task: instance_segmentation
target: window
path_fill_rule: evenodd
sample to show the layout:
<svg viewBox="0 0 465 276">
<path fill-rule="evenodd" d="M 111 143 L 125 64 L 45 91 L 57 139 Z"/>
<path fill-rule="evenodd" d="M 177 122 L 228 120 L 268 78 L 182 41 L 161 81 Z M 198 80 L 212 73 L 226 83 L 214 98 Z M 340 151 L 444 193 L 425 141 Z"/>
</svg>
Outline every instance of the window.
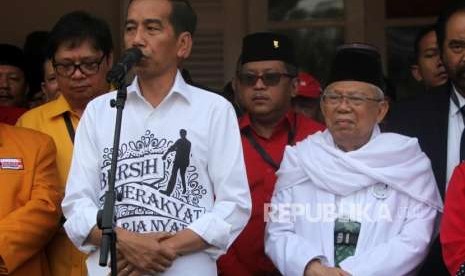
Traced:
<svg viewBox="0 0 465 276">
<path fill-rule="evenodd" d="M 296 50 L 296 55 L 298 63 L 300 69 L 313 75 L 318 79 L 323 82 L 329 70 L 330 62 L 334 54 L 336 47 L 344 42 L 344 35 L 345 13 L 343 0 L 294 0 L 292 1 L 268 0 L 268 25 L 270 30 L 276 32 L 286 34 L 293 40 Z"/>
</svg>

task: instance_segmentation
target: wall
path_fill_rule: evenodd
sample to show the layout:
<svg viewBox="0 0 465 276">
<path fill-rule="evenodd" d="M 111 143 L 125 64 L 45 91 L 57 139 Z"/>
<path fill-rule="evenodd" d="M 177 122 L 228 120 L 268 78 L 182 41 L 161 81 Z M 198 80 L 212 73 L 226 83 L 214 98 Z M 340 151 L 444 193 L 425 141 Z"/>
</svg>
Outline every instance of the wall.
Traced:
<svg viewBox="0 0 465 276">
<path fill-rule="evenodd" d="M 120 41 L 119 34 L 120 6 L 119 1 L 111 0 L 77 0 L 59 0 L 27 1 L 17 0 L 15 1 L 2 1 L 0 12 L 0 43 L 9 43 L 22 46 L 26 37 L 29 32 L 37 30 L 50 30 L 58 19 L 66 13 L 76 10 L 85 10 L 105 19 L 111 27 L 114 38 L 115 45 L 119 45 Z"/>
</svg>

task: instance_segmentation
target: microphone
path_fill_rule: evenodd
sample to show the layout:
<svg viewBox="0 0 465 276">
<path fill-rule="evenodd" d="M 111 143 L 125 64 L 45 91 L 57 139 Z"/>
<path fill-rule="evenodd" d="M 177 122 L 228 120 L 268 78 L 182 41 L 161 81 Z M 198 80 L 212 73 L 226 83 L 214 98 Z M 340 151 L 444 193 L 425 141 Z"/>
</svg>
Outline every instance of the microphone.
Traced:
<svg viewBox="0 0 465 276">
<path fill-rule="evenodd" d="M 130 48 L 124 52 L 119 62 L 113 66 L 106 76 L 106 79 L 109 83 L 120 84 L 123 82 L 127 74 L 134 65 L 139 62 L 143 55 L 141 50 L 138 48 L 132 47 L 134 48 Z"/>
</svg>

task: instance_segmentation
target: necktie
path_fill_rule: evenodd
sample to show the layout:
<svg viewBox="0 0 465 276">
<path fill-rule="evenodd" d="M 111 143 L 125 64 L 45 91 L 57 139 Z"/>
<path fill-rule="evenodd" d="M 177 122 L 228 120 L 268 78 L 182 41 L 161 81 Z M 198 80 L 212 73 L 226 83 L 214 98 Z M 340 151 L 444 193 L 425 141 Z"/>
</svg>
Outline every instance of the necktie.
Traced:
<svg viewBox="0 0 465 276">
<path fill-rule="evenodd" d="M 462 116 L 463 121 L 465 126 L 465 105 L 461 107 L 460 106 L 458 98 L 454 91 L 452 91 L 451 96 L 452 101 L 456 106 L 459 110 Z M 464 128 L 461 135 L 460 146 L 460 161 L 461 163 L 464 159 L 465 161 L 465 127 Z"/>
</svg>

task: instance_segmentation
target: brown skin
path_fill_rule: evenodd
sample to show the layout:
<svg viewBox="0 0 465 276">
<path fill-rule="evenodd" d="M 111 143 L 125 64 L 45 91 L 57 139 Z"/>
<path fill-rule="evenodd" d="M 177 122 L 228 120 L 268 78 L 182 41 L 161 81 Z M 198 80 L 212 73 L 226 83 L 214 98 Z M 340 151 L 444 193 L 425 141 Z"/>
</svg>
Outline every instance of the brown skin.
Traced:
<svg viewBox="0 0 465 276">
<path fill-rule="evenodd" d="M 192 48 L 192 38 L 190 33 L 183 32 L 176 36 L 173 27 L 169 20 L 172 7 L 170 1 L 166 0 L 136 0 L 131 3 L 128 10 L 128 16 L 126 21 L 124 37 L 126 48 L 136 47 L 142 50 L 144 56 L 134 69 L 139 79 L 139 83 L 144 97 L 155 107 L 161 102 L 168 93 L 174 82 L 175 77 L 180 62 L 189 56 Z"/>
<path fill-rule="evenodd" d="M 450 17 L 446 25 L 445 39 L 443 46 L 442 59 L 450 80 L 451 80 L 461 95 L 465 97 L 465 11 L 458 11 Z"/>
<path fill-rule="evenodd" d="M 105 58 L 100 65 L 99 70 L 96 74 L 88 76 L 83 73 L 79 70 L 77 70 L 69 77 L 61 76 L 57 74 L 57 82 L 62 94 L 70 105 L 73 111 L 80 116 L 89 102 L 96 97 L 109 91 L 110 87 L 106 80 L 106 75 L 112 64 L 112 55 Z M 74 47 L 69 43 L 65 43 L 59 46 L 54 56 L 55 63 L 75 63 L 77 64 L 83 61 L 97 61 L 103 56 L 103 52 L 94 48 L 90 41 L 83 41 L 81 44 Z"/>
<path fill-rule="evenodd" d="M 447 82 L 448 77 L 439 55 L 439 47 L 438 49 L 436 34 L 434 30 L 432 30 L 425 35 L 419 42 L 419 53 L 418 57 L 417 64 L 411 66 L 411 71 L 412 75 L 417 81 L 421 82 L 428 88 L 439 86 Z"/>
<path fill-rule="evenodd" d="M 368 101 L 360 106 L 352 106 L 344 99 L 342 103 L 334 106 L 321 101 L 321 108 L 325 119 L 326 125 L 332 136 L 337 146 L 344 151 L 350 151 L 357 150 L 368 142 L 372 134 L 375 124 L 380 123 L 388 111 L 389 106 L 387 101 L 376 102 Z M 356 94 L 372 98 L 380 98 L 376 90 L 375 86 L 367 83 L 355 81 L 338 81 L 330 84 L 325 90 L 332 91 L 344 95 Z"/>
<path fill-rule="evenodd" d="M 60 94 L 57 81 L 56 74 L 51 61 L 47 60 L 48 61 L 45 61 L 43 65 L 44 71 L 44 80 L 41 84 L 41 88 L 42 92 L 45 96 L 45 99 L 47 102 L 56 99 Z"/>
<path fill-rule="evenodd" d="M 253 86 L 248 86 L 241 83 L 236 77 L 233 81 L 233 85 L 236 89 L 239 102 L 241 106 L 250 117 L 252 126 L 257 133 L 262 136 L 268 138 L 272 135 L 274 128 L 288 111 L 291 106 L 291 100 L 296 94 L 298 82 L 297 78 L 282 77 L 278 86 L 266 86 L 260 78 Z M 248 73 L 260 75 L 266 72 L 274 72 L 287 73 L 284 62 L 276 60 L 258 61 L 245 63 L 242 67 L 242 73 Z"/>
<path fill-rule="evenodd" d="M 340 268 L 330 267 L 328 267 L 324 265 L 318 260 L 311 260 L 307 265 L 304 272 L 304 276 L 350 276 L 350 274 Z"/>
<path fill-rule="evenodd" d="M 26 93 L 28 88 L 25 77 L 24 72 L 19 68 L 14 66 L 8 65 L 0 65 L 0 106 L 12 106 L 20 107 L 24 106 L 25 102 Z"/>
<path fill-rule="evenodd" d="M 174 82 L 179 63 L 190 54 L 192 43 L 191 35 L 187 32 L 176 35 L 172 26 L 168 19 L 172 8 L 169 0 L 134 0 L 129 7 L 124 37 L 126 48 L 139 47 L 143 53 L 143 59 L 136 65 L 135 69 L 143 96 L 148 101 L 155 107 L 161 102 L 168 93 Z M 118 268 L 120 275 L 141 275 L 146 272 L 162 272 L 169 268 L 176 257 L 205 249 L 210 246 L 201 237 L 191 230 L 185 229 L 174 234 L 162 233 L 135 233 L 119 228 L 116 230 L 117 236 L 117 246 L 120 254 L 118 261 L 122 265 Z M 100 243 L 100 231 L 94 226 L 86 242 L 97 245 Z M 126 271 L 126 266 L 130 272 Z"/>
</svg>

